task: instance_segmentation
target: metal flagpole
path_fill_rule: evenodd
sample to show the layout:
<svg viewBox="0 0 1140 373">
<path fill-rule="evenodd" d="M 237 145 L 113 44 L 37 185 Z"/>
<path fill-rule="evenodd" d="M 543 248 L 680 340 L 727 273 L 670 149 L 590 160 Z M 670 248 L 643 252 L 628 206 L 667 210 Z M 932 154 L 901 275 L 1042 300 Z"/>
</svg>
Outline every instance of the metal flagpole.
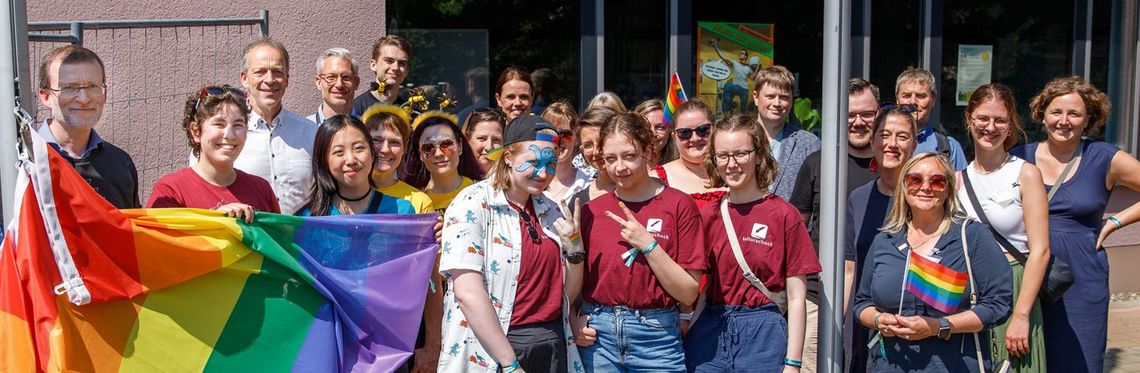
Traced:
<svg viewBox="0 0 1140 373">
<path fill-rule="evenodd" d="M 0 18 L 6 21 L 6 27 L 0 27 L 0 75 L 0 118 L 5 118 L 0 123 L 0 179 L 0 197 L 3 203 L 3 218 L 5 224 L 13 217 L 12 210 L 15 204 L 14 195 L 17 172 L 15 165 L 17 158 L 18 123 L 15 119 L 14 113 L 17 97 L 17 67 L 26 64 L 27 56 L 17 52 L 17 40 L 26 40 L 26 33 L 18 39 L 16 30 L 27 30 L 23 15 L 26 11 L 23 0 L 9 0 L 0 12 Z M 21 95 L 29 95 L 31 88 L 25 86 Z M 17 65 L 17 58 L 23 58 Z M 26 45 L 21 50 L 26 51 Z"/>
<path fill-rule="evenodd" d="M 820 260 L 823 270 L 821 274 L 822 297 L 819 306 L 819 343 L 818 366 L 820 372 L 843 372 L 842 335 L 844 317 L 843 302 L 843 287 L 844 271 L 842 255 L 844 245 L 840 238 L 844 236 L 846 200 L 846 158 L 847 150 L 846 127 L 847 96 L 845 87 L 849 78 L 850 62 L 850 0 L 824 0 L 823 45 L 823 71 L 821 171 L 820 215 Z"/>
</svg>

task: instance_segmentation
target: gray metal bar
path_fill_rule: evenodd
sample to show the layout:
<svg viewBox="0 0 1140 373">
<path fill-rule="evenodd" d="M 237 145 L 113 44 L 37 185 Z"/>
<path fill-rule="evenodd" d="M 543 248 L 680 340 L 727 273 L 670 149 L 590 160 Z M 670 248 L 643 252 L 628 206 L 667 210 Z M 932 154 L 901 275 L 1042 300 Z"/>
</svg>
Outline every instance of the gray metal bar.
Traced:
<svg viewBox="0 0 1140 373">
<path fill-rule="evenodd" d="M 1094 0 L 1075 0 L 1074 4 L 1073 25 L 1074 23 L 1073 36 L 1072 63 L 1071 73 L 1082 77 L 1087 80 L 1090 78 L 1091 68 L 1092 28 L 1093 6 Z"/>
<path fill-rule="evenodd" d="M 188 19 L 144 20 L 99 20 L 83 22 L 83 27 L 88 30 L 109 29 L 138 28 L 194 27 L 207 26 L 252 25 L 260 25 L 264 23 L 263 30 L 268 28 L 267 22 L 268 16 L 267 12 L 260 17 L 252 18 L 222 18 Z M 28 31 L 48 31 L 69 30 L 73 23 L 50 21 L 48 22 L 28 22 Z"/>
<path fill-rule="evenodd" d="M 36 88 L 31 85 L 32 78 L 29 54 L 29 37 L 26 27 L 27 23 L 26 0 L 11 0 L 11 4 L 14 36 L 15 72 L 18 85 L 16 93 L 22 107 L 30 113 L 35 113 L 38 102 Z M 1 193 L 9 193 L 7 189 Z"/>
<path fill-rule="evenodd" d="M 679 19 L 679 8 L 678 0 L 669 0 L 668 7 L 668 49 L 668 60 L 667 73 L 678 70 L 678 59 L 679 51 L 678 47 Z"/>
<path fill-rule="evenodd" d="M 696 83 L 692 60 L 690 53 L 692 46 L 692 0 L 670 0 L 669 9 L 669 50 L 668 54 L 669 62 L 667 73 L 677 71 L 682 80 L 683 86 L 693 87 Z"/>
<path fill-rule="evenodd" d="M 870 45 L 872 32 L 871 17 L 872 15 L 871 0 L 852 0 L 851 13 L 852 13 L 851 22 L 851 35 L 852 39 L 851 48 L 851 67 L 850 71 L 852 75 L 870 80 Z"/>
<path fill-rule="evenodd" d="M 1140 5 L 1133 1 L 1116 0 L 1112 2 L 1107 91 L 1113 109 L 1110 114 L 1105 133 L 1107 141 L 1117 144 L 1121 148 L 1135 155 L 1140 151 L 1138 146 L 1140 133 L 1136 128 L 1140 114 L 1135 103 L 1140 97 L 1140 84 L 1137 70 L 1140 65 L 1140 53 L 1136 47 L 1140 40 Z"/>
<path fill-rule="evenodd" d="M 79 45 L 83 45 L 84 39 L 84 31 L 85 25 L 81 22 L 74 22 L 70 24 L 70 29 L 71 35 L 74 39 L 73 44 Z"/>
<path fill-rule="evenodd" d="M 604 0 L 581 0 L 580 7 L 581 18 L 580 59 L 580 89 L 579 110 L 585 110 L 585 104 L 593 96 L 602 91 L 604 83 Z"/>
<path fill-rule="evenodd" d="M 921 26 L 922 33 L 921 37 L 922 43 L 920 51 L 920 66 L 933 74 L 935 85 L 934 90 L 937 94 L 936 101 L 931 112 L 928 125 L 940 128 L 940 106 L 937 101 L 941 101 L 942 66 L 943 4 L 943 0 L 923 0 L 921 4 Z"/>
<path fill-rule="evenodd" d="M 15 207 L 14 193 L 18 171 L 15 166 L 17 159 L 17 150 L 16 146 L 19 132 L 19 122 L 15 120 L 14 112 L 16 100 L 16 59 L 22 57 L 26 60 L 26 56 L 17 56 L 15 44 L 15 25 L 21 24 L 16 22 L 17 17 L 15 13 L 22 13 L 26 16 L 26 8 L 15 2 L 10 0 L 6 6 L 0 7 L 0 18 L 8 23 L 0 29 L 0 116 L 7 125 L 3 125 L 0 131 L 0 192 L 3 205 L 3 215 L 5 224 L 12 218 Z M 15 5 L 20 5 L 20 9 L 15 9 Z"/>
<path fill-rule="evenodd" d="M 846 121 L 847 102 L 846 85 L 850 74 L 851 46 L 852 42 L 850 28 L 851 0 L 825 0 L 823 30 L 823 70 L 822 121 L 821 169 L 836 172 L 823 172 L 821 176 L 820 225 L 821 230 L 819 257 L 823 270 L 820 275 L 823 294 L 819 302 L 818 371 L 826 373 L 843 371 L 842 346 L 843 314 L 843 284 L 844 274 L 841 233 L 845 230 L 846 188 L 846 156 L 847 152 Z"/>
<path fill-rule="evenodd" d="M 259 11 L 260 20 L 261 18 L 260 29 L 261 37 L 264 38 L 269 36 L 269 12 L 266 8 Z"/>
<path fill-rule="evenodd" d="M 80 45 L 80 41 L 72 35 L 64 34 L 39 34 L 29 33 L 27 36 L 29 41 L 36 42 L 45 42 L 68 43 Z"/>
</svg>

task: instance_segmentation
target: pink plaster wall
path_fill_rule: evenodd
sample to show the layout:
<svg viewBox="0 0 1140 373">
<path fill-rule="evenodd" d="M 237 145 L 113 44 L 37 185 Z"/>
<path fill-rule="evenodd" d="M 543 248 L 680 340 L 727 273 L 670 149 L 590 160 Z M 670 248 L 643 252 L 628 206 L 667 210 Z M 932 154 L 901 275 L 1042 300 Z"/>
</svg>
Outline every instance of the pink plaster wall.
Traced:
<svg viewBox="0 0 1140 373">
<path fill-rule="evenodd" d="M 260 37 L 257 26 L 218 28 L 183 28 L 86 31 L 84 45 L 98 52 L 108 68 L 108 103 L 102 122 L 97 128 L 101 135 L 130 152 L 140 172 L 140 193 L 146 198 L 156 178 L 185 166 L 188 149 L 180 124 L 185 98 L 204 84 L 239 84 L 240 52 L 245 44 Z M 228 1 L 222 0 L 160 1 L 121 0 L 111 1 L 57 0 L 27 0 L 28 21 L 54 21 L 201 18 L 257 18 L 260 9 L 269 9 L 269 35 L 283 42 L 290 53 L 291 77 L 285 98 L 286 108 L 305 116 L 311 114 L 319 103 L 320 96 L 313 82 L 316 56 L 327 47 L 345 47 L 354 53 L 363 81 L 371 81 L 374 77 L 367 67 L 372 42 L 385 32 L 385 1 L 353 0 L 330 2 L 286 1 Z M 33 75 L 43 53 L 58 44 L 32 43 L 29 47 Z"/>
</svg>

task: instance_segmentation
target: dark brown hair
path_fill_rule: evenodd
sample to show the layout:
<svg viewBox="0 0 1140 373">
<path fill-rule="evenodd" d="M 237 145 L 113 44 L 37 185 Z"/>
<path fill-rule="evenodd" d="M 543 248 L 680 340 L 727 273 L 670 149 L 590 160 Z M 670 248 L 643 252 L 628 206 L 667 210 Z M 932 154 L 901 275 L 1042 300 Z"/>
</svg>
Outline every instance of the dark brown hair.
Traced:
<svg viewBox="0 0 1140 373">
<path fill-rule="evenodd" d="M 724 180 L 717 170 L 715 159 L 717 134 L 726 132 L 746 132 L 752 140 L 756 161 L 755 175 L 757 184 L 761 190 L 767 190 L 778 174 L 778 164 L 771 154 L 769 143 L 762 127 L 754 117 L 743 115 L 735 115 L 717 122 L 713 127 L 709 140 L 709 150 L 705 160 L 705 167 L 709 176 L 709 185 L 714 188 L 727 186 Z"/>
<path fill-rule="evenodd" d="M 185 102 L 182 126 L 187 137 L 193 155 L 199 158 L 201 150 L 201 144 L 195 141 L 196 137 L 200 135 L 202 123 L 219 112 L 225 103 L 233 104 L 239 109 L 244 121 L 248 121 L 249 113 L 249 108 L 246 101 L 246 97 L 238 95 L 229 90 L 225 90 L 222 94 L 212 95 L 207 95 L 199 101 L 202 96 L 202 89 L 194 94 L 190 95 Z"/>
<path fill-rule="evenodd" d="M 501 74 L 496 86 L 495 91 L 496 94 L 501 93 L 502 87 L 508 82 L 514 80 L 519 80 L 527 83 L 531 90 L 531 94 L 533 95 L 534 85 L 529 75 L 522 70 L 516 67 L 509 67 Z"/>
<path fill-rule="evenodd" d="M 412 57 L 412 51 L 410 43 L 405 39 L 396 35 L 386 35 L 381 37 L 373 44 L 372 49 L 371 58 L 374 60 L 380 58 L 380 52 L 382 47 L 388 45 L 394 46 L 398 48 L 408 55 L 409 61 Z"/>
<path fill-rule="evenodd" d="M 630 112 L 623 112 L 615 115 L 602 126 L 600 133 L 600 142 L 599 146 L 603 148 L 608 138 L 620 133 L 628 138 L 632 141 L 634 146 L 643 152 L 648 152 L 653 140 L 653 134 L 649 127 L 648 122 L 640 115 Z"/>
</svg>

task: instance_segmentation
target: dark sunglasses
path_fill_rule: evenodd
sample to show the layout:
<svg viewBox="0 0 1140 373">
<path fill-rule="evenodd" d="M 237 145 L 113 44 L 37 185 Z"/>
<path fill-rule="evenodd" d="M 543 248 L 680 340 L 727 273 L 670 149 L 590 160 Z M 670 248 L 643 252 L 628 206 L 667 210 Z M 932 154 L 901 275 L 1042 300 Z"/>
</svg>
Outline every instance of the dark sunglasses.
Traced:
<svg viewBox="0 0 1140 373">
<path fill-rule="evenodd" d="M 881 105 L 881 109 L 885 112 L 889 112 L 897 109 L 900 112 L 908 114 L 912 114 L 918 110 L 917 105 L 911 104 L 897 104 L 892 102 L 888 102 Z"/>
<path fill-rule="evenodd" d="M 674 130 L 680 140 L 684 140 L 686 141 L 691 139 L 694 133 L 701 138 L 706 138 L 710 135 L 711 131 L 711 123 L 706 123 L 693 128 L 679 128 Z"/>
<path fill-rule="evenodd" d="M 515 206 L 516 211 L 520 214 L 520 219 L 524 224 L 526 226 L 528 235 L 531 239 L 533 244 L 539 244 L 541 243 L 539 235 L 536 228 L 532 223 L 530 215 L 526 213 L 524 209 L 520 209 Z"/>
<path fill-rule="evenodd" d="M 453 149 L 456 144 L 455 140 L 447 139 L 448 140 L 443 140 L 436 143 L 426 143 L 420 144 L 420 151 L 422 155 L 428 156 L 433 155 L 437 146 L 442 152 L 446 153 L 450 153 Z"/>
<path fill-rule="evenodd" d="M 909 173 L 904 176 L 904 182 L 908 190 L 913 190 L 921 188 L 925 184 L 929 184 L 930 189 L 935 192 L 940 192 L 946 190 L 948 181 L 945 175 L 933 175 L 924 178 L 924 176 L 918 173 Z"/>
<path fill-rule="evenodd" d="M 557 130 L 558 136 L 557 134 L 557 139 L 559 143 L 572 141 L 574 137 L 573 131 L 568 129 Z"/>
<path fill-rule="evenodd" d="M 229 85 L 224 85 L 220 86 L 207 86 L 202 88 L 199 93 L 195 106 L 195 110 L 199 109 L 202 101 L 208 97 L 222 95 L 228 92 L 233 94 L 243 100 L 247 97 L 244 91 L 238 88 L 233 87 Z"/>
</svg>

